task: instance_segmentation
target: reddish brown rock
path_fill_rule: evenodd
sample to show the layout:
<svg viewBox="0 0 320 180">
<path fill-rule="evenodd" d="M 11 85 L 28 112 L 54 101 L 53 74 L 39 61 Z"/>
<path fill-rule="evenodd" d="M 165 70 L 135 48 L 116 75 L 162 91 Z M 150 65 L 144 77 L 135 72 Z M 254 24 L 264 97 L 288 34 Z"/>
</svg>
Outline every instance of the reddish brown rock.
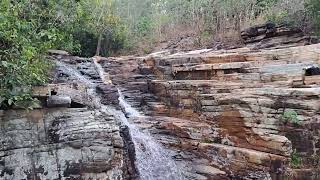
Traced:
<svg viewBox="0 0 320 180">
<path fill-rule="evenodd" d="M 187 170 L 193 179 L 237 179 L 285 179 L 288 173 L 296 172 L 298 177 L 306 176 L 315 177 L 318 172 L 310 173 L 310 169 L 317 169 L 318 164 L 315 157 L 319 154 L 319 108 L 320 87 L 317 76 L 305 76 L 305 68 L 318 65 L 320 58 L 320 44 L 315 45 L 256 50 L 248 48 L 215 51 L 211 50 L 205 50 L 175 53 L 167 52 L 155 53 L 145 57 L 134 57 L 104 58 L 100 63 L 115 85 L 121 89 L 127 102 L 146 116 L 132 119 L 143 129 L 148 131 L 160 142 L 175 153 L 175 160 L 188 164 Z M 275 27 L 268 30 L 263 30 L 263 26 L 247 35 L 254 39 L 268 34 L 263 40 L 271 37 L 278 42 L 274 37 L 282 36 L 291 34 L 291 30 Z M 114 86 L 97 87 L 104 92 L 103 100 L 112 102 L 116 99 Z M 299 171 L 293 169 L 291 161 L 295 151 L 302 160 Z M 289 118 L 287 112 L 292 112 Z"/>
</svg>

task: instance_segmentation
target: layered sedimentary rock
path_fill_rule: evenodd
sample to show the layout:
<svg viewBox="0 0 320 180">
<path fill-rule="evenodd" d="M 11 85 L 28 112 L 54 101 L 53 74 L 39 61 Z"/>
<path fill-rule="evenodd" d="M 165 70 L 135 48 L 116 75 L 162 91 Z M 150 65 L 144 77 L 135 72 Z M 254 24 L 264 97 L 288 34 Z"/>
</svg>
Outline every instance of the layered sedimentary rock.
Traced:
<svg viewBox="0 0 320 180">
<path fill-rule="evenodd" d="M 110 115 L 97 111 L 84 108 L 82 109 L 44 109 L 27 112 L 18 110 L 1 112 L 1 127 L 0 134 L 1 138 L 0 161 L 0 179 L 91 179 L 121 179 L 123 176 L 123 148 L 124 144 L 120 135 L 119 127 L 116 123 L 115 118 Z"/>
<path fill-rule="evenodd" d="M 100 83 L 98 72 L 90 62 L 91 59 L 79 58 L 60 53 L 53 58 L 60 62 L 52 74 L 54 84 L 50 84 L 33 88 L 33 96 L 40 100 L 40 105 L 38 109 L 26 111 L 17 109 L 13 110 L 0 110 L 0 179 L 6 180 L 13 179 L 97 179 L 117 179 L 129 179 L 135 175 L 134 158 L 134 150 L 128 144 L 132 143 L 126 128 L 121 126 L 120 119 L 116 116 L 117 110 L 117 106 L 112 107 L 104 106 L 90 81 Z M 112 88 L 108 88 L 107 92 L 100 92 L 101 96 L 114 97 L 109 92 L 112 92 Z M 78 61 L 89 64 L 84 66 L 79 63 L 79 67 L 75 65 Z M 61 64 L 63 59 L 67 60 L 67 64 Z M 78 67 L 84 75 L 77 73 Z M 112 100 L 105 104 L 112 104 Z M 103 83 L 101 83 L 99 88 L 103 87 Z"/>
<path fill-rule="evenodd" d="M 271 22 L 263 24 L 254 26 L 244 30 L 241 32 L 241 36 L 247 46 L 257 49 L 262 48 L 268 48 L 280 46 L 288 46 L 307 45 L 314 44 L 319 42 L 317 38 L 313 36 L 307 35 L 300 29 L 294 27 L 290 27 L 286 25 L 277 25 Z"/>
<path fill-rule="evenodd" d="M 145 57 L 137 57 L 99 58 L 99 60 L 75 57 L 55 52 L 52 58 L 57 61 L 58 67 L 53 75 L 52 85 L 34 88 L 34 96 L 41 100 L 43 108 L 28 112 L 20 110 L 0 111 L 0 141 L 2 145 L 0 151 L 0 179 L 133 179 L 138 173 L 134 162 L 135 158 L 134 145 L 130 136 L 130 129 L 121 125 L 119 117 L 115 116 L 119 104 L 117 87 L 121 90 L 126 101 L 143 115 L 129 119 L 144 130 L 148 132 L 168 149 L 169 153 L 182 170 L 182 179 L 298 179 L 319 179 L 320 145 L 319 129 L 320 125 L 319 114 L 320 78 L 317 66 L 320 60 L 320 44 L 313 45 L 257 50 L 248 48 L 214 51 L 209 49 L 177 53 L 166 51 L 151 54 Z M 68 100 L 67 104 L 69 108 L 47 108 L 47 100 L 49 96 L 63 97 Z M 98 71 L 100 64 L 104 72 Z"/>
<path fill-rule="evenodd" d="M 319 120 L 318 114 L 320 106 L 318 101 L 320 93 L 320 80 L 318 76 L 305 76 L 305 70 L 313 66 L 317 66 L 320 59 L 320 44 L 314 45 L 264 50 L 251 50 L 247 48 L 217 51 L 203 50 L 172 54 L 167 51 L 152 54 L 142 58 L 132 57 L 108 58 L 101 62 L 106 72 L 110 73 L 110 77 L 117 85 L 121 86 L 126 99 L 135 107 L 145 114 L 146 118 L 140 118 L 133 120 L 143 128 L 149 129 L 157 139 L 168 147 L 176 151 L 175 160 L 189 163 L 190 179 L 228 179 L 232 178 L 249 179 L 299 179 L 303 177 L 309 179 L 316 179 L 320 176 L 317 168 L 319 161 Z"/>
</svg>

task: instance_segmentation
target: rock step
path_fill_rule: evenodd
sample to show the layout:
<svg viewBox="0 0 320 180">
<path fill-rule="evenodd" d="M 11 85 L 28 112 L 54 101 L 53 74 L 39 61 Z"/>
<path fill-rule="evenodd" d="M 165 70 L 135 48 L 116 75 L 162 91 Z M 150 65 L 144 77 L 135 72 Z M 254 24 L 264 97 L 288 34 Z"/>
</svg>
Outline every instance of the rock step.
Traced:
<svg viewBox="0 0 320 180">
<path fill-rule="evenodd" d="M 283 165 L 288 163 L 288 158 L 286 157 L 254 150 L 250 149 L 235 147 L 212 143 L 200 143 L 197 147 L 197 151 L 201 154 L 205 155 L 206 154 L 210 156 L 211 163 L 217 167 L 223 170 L 227 165 L 231 169 L 235 168 L 239 168 L 244 170 L 248 170 L 252 168 L 256 169 L 256 170 L 260 169 L 261 170 L 271 171 L 274 169 L 281 168 Z"/>
<path fill-rule="evenodd" d="M 188 72 L 197 71 L 201 71 L 228 70 L 233 70 L 231 69 L 237 70 L 244 69 L 242 70 L 258 69 L 262 68 L 262 70 L 266 69 L 275 70 L 277 70 L 272 67 L 277 67 L 283 71 L 286 71 L 301 70 L 306 66 L 310 66 L 314 65 L 314 61 L 305 61 L 300 63 L 295 60 L 273 60 L 272 62 L 268 61 L 262 61 L 240 62 L 224 63 L 212 64 L 208 64 L 202 63 L 196 64 L 192 63 L 180 64 L 172 66 L 172 72 L 174 73 L 186 71 Z"/>
<path fill-rule="evenodd" d="M 280 164 L 285 164 L 288 162 L 288 158 L 284 156 L 280 156 L 275 154 L 251 149 L 226 145 L 214 143 L 213 141 L 210 141 L 210 135 L 205 138 L 202 136 L 206 134 L 211 134 L 212 130 L 212 126 L 201 122 L 194 122 L 189 120 L 169 117 L 147 117 L 144 119 L 138 119 L 140 126 L 147 127 L 151 130 L 153 126 L 160 130 L 153 132 L 158 135 L 158 139 L 165 144 L 172 144 L 169 146 L 181 146 L 182 149 L 195 151 L 199 155 L 202 157 L 207 157 L 210 163 L 211 167 L 220 169 L 219 171 L 229 171 L 233 169 L 241 168 L 245 171 L 251 169 L 270 170 L 280 162 Z M 203 172 L 198 169 L 197 173 L 207 176 L 214 175 L 207 172 Z M 181 138 L 181 141 L 177 141 L 167 137 L 165 137 L 168 135 Z M 162 134 L 166 132 L 171 132 L 162 138 Z M 161 125 L 156 125 L 158 121 Z M 202 166 L 209 166 L 207 165 L 199 165 Z M 230 154 L 234 154 L 231 157 Z"/>
<path fill-rule="evenodd" d="M 170 117 L 159 117 L 153 118 L 153 121 L 157 121 L 161 122 L 158 128 L 168 130 L 173 133 L 178 137 L 183 138 L 194 140 L 199 140 L 203 142 L 220 142 L 220 144 L 231 144 L 238 147 L 249 147 L 253 149 L 269 153 L 274 153 L 283 155 L 288 156 L 291 150 L 286 144 L 290 143 L 287 138 L 278 134 L 279 131 L 272 129 L 278 129 L 277 126 L 264 124 L 244 122 L 244 123 L 233 120 L 232 114 L 225 117 L 232 120 L 225 121 L 223 120 L 224 116 L 218 117 L 221 119 L 220 126 L 217 128 L 207 122 L 190 120 Z M 229 133 L 229 137 L 223 135 L 227 132 Z M 252 131 L 248 131 L 249 127 L 253 129 Z M 241 139 L 239 138 L 247 138 L 247 140 Z M 233 131 L 236 134 L 232 134 Z"/>
<path fill-rule="evenodd" d="M 242 68 L 235 67 L 236 64 L 232 64 L 234 67 L 224 66 L 227 64 L 221 64 L 221 67 L 215 69 L 212 65 L 204 66 L 206 65 L 199 65 L 202 67 L 181 67 L 173 68 L 172 72 L 174 73 L 173 78 L 177 80 L 208 80 L 231 81 L 238 81 L 265 82 L 288 81 L 296 79 L 303 80 L 304 70 L 302 69 L 313 66 L 318 66 L 315 64 L 310 62 L 310 63 L 289 64 L 279 65 L 275 64 L 249 68 L 244 66 Z"/>
<path fill-rule="evenodd" d="M 299 62 L 310 61 L 318 60 L 318 54 L 320 51 L 320 44 L 313 44 L 315 45 L 301 46 L 295 47 L 264 50 L 253 51 L 247 48 L 243 48 L 231 50 L 224 50 L 212 52 L 208 52 L 201 54 L 194 55 L 186 54 L 183 55 L 179 54 L 175 54 L 168 56 L 161 57 L 155 56 L 152 58 L 155 59 L 157 66 L 169 66 L 178 64 L 193 63 L 202 63 L 206 64 L 217 63 L 243 62 L 249 61 L 278 60 L 291 60 L 293 59 Z M 300 53 L 303 51 L 305 53 Z"/>
<path fill-rule="evenodd" d="M 205 176 L 209 176 L 210 178 L 211 179 L 216 178 L 221 180 L 222 177 L 220 176 L 225 176 L 226 174 L 227 173 L 217 168 L 211 166 L 201 165 L 195 165 L 194 167 L 193 165 L 193 170 L 197 173 Z"/>
</svg>

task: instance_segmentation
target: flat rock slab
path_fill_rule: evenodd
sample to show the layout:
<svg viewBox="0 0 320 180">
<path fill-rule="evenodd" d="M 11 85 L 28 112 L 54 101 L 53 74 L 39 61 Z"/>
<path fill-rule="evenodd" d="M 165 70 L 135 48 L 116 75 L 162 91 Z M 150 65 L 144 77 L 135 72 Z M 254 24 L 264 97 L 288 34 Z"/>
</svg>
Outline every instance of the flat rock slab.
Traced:
<svg viewBox="0 0 320 180">
<path fill-rule="evenodd" d="M 223 175 L 227 174 L 225 172 L 220 170 L 220 169 L 215 168 L 211 166 L 199 165 L 197 165 L 193 167 L 196 172 L 200 174 L 211 175 L 209 176 L 219 175 Z"/>
</svg>

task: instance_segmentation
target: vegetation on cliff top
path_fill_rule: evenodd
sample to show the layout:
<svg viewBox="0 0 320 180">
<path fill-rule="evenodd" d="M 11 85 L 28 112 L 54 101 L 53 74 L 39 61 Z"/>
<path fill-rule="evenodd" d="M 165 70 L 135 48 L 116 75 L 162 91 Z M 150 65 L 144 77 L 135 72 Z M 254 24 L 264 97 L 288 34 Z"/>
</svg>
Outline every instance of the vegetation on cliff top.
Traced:
<svg viewBox="0 0 320 180">
<path fill-rule="evenodd" d="M 54 48 L 59 49 L 63 49 L 71 52 L 90 56 L 93 54 L 88 53 L 91 49 L 86 46 L 88 42 L 95 45 L 101 35 L 108 31 L 112 32 L 114 28 L 118 32 L 109 36 L 119 44 L 121 40 L 117 40 L 120 31 L 118 27 L 118 19 L 110 13 L 111 5 L 106 1 L 93 1 L 63 0 L 56 1 L 38 0 L 21 0 L 17 1 L 3 0 L 0 3 L 0 68 L 0 106 L 5 107 L 14 105 L 17 106 L 32 107 L 34 103 L 31 93 L 32 86 L 45 83 L 48 79 L 47 74 L 51 66 L 49 62 L 45 60 L 45 55 L 48 49 Z"/>
<path fill-rule="evenodd" d="M 51 48 L 63 49 L 77 55 L 86 56 L 100 55 L 105 56 L 117 53 L 122 50 L 133 52 L 139 48 L 148 53 L 158 43 L 185 36 L 193 36 L 196 40 L 195 44 L 201 47 L 207 42 L 228 40 L 235 40 L 239 38 L 240 30 L 255 24 L 271 20 L 281 23 L 294 24 L 309 32 L 315 32 L 320 30 L 320 2 L 316 0 L 190 0 L 103 0 L 58 0 L 54 1 L 46 0 L 1 0 L 0 6 L 0 106 L 22 105 L 26 102 L 33 102 L 30 94 L 31 86 L 45 83 L 47 79 L 47 73 L 51 66 L 45 59 L 46 51 Z"/>
</svg>

